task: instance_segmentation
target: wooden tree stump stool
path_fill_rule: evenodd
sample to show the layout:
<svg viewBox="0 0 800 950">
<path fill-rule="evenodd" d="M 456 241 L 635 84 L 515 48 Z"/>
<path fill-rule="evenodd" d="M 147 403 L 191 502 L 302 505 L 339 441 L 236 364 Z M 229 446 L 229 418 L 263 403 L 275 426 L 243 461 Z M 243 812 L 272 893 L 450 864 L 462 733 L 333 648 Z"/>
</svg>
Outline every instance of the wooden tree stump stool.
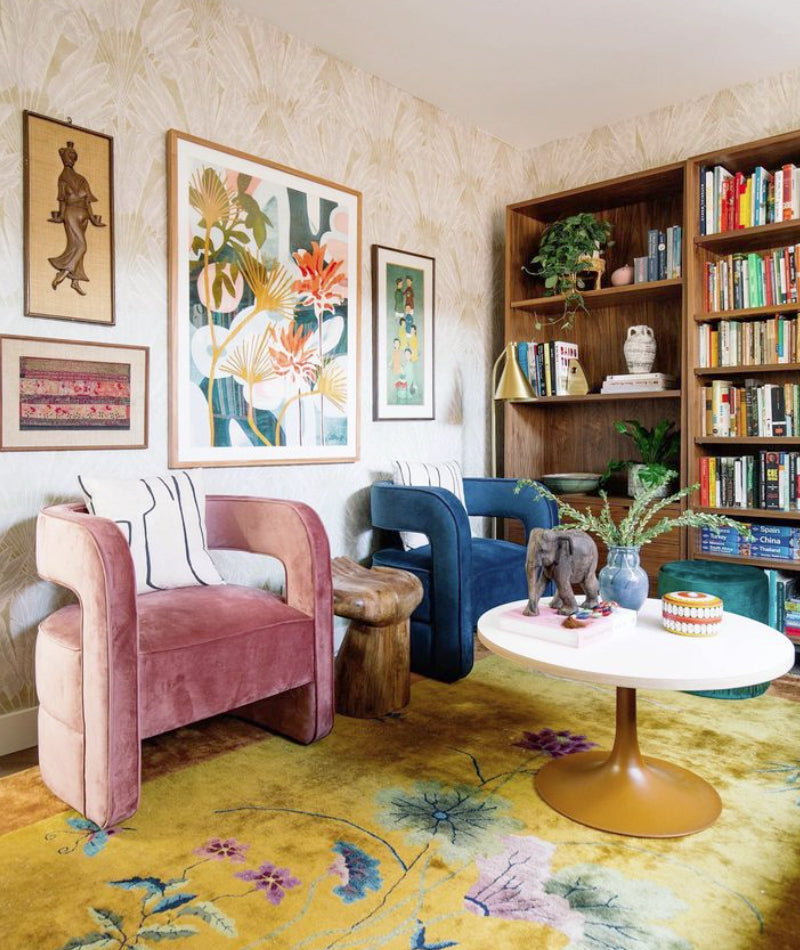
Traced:
<svg viewBox="0 0 800 950">
<path fill-rule="evenodd" d="M 377 717 L 404 707 L 410 700 L 410 615 L 423 598 L 422 583 L 412 574 L 402 570 L 379 567 L 367 569 L 345 556 L 332 560 L 334 613 L 351 621 L 336 659 L 335 672 L 336 712 L 359 718 Z"/>
</svg>

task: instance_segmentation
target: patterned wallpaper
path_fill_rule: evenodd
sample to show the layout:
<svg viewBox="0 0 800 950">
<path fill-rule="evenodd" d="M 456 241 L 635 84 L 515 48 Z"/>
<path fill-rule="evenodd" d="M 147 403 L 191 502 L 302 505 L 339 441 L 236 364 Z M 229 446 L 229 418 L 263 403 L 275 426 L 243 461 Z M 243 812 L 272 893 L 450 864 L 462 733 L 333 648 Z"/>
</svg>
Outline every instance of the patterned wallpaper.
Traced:
<svg viewBox="0 0 800 950">
<path fill-rule="evenodd" d="M 363 192 L 360 461 L 350 464 L 205 470 L 206 490 L 297 498 L 316 507 L 330 535 L 332 553 L 363 558 L 371 548 L 367 486 L 390 468 L 391 457 L 458 459 L 467 473 L 482 474 L 488 467 L 487 391 L 491 357 L 501 340 L 503 206 L 523 193 L 524 155 L 419 100 L 215 0 L 0 0 L 0 239 L 0 329 L 1 333 L 148 345 L 151 349 L 150 449 L 141 451 L 0 453 L 0 714 L 35 704 L 32 663 L 36 624 L 65 596 L 36 578 L 34 558 L 35 514 L 44 503 L 76 496 L 78 473 L 127 475 L 163 472 L 167 463 L 167 300 L 165 132 L 172 127 L 344 184 Z M 117 326 L 112 328 L 23 317 L 22 208 L 22 109 L 28 109 L 113 135 L 115 152 Z M 370 245 L 374 243 L 406 249 L 436 258 L 436 419 L 432 422 L 372 422 Z M 227 577 L 253 581 L 257 570 L 242 556 L 214 555 Z"/>
<path fill-rule="evenodd" d="M 148 345 L 151 349 L 150 449 L 139 451 L 3 453 L 0 457 L 0 714 L 35 704 L 32 665 L 36 623 L 65 597 L 35 577 L 34 520 L 41 505 L 76 496 L 76 475 L 85 472 L 122 475 L 155 473 L 166 468 L 167 329 L 165 132 L 172 127 L 345 184 L 363 192 L 361 366 L 361 459 L 355 464 L 205 470 L 207 490 L 298 498 L 316 507 L 326 525 L 333 553 L 364 557 L 371 547 L 367 486 L 388 469 L 391 457 L 459 459 L 469 475 L 488 471 L 488 374 L 502 338 L 502 250 L 505 203 L 677 159 L 700 151 L 800 126 L 800 70 L 521 153 L 371 76 L 215 0 L 0 0 L 0 257 L 4 279 L 0 284 L 0 333 Z M 28 109 L 113 135 L 115 150 L 117 325 L 111 328 L 23 317 L 21 111 Z M 436 421 L 372 423 L 369 248 L 375 242 L 436 257 Z M 226 576 L 252 580 L 254 570 L 233 555 L 217 558 Z"/>
</svg>

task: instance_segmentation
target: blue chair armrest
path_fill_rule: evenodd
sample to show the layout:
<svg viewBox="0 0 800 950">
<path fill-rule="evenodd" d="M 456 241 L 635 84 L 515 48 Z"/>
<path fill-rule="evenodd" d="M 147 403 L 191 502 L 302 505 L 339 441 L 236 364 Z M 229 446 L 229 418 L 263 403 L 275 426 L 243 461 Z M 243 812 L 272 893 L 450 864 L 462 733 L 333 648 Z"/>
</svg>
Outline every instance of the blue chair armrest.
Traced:
<svg viewBox="0 0 800 950">
<path fill-rule="evenodd" d="M 552 528 L 559 524 L 558 508 L 554 502 L 537 494 L 531 486 L 526 487 L 517 495 L 514 490 L 518 479 L 506 478 L 464 478 L 465 498 L 469 515 L 519 519 L 523 523 L 526 541 L 533 527 Z"/>
<path fill-rule="evenodd" d="M 371 518 L 373 526 L 394 531 L 416 531 L 427 535 L 433 548 L 439 548 L 443 544 L 468 548 L 471 535 L 469 521 L 464 507 L 456 496 L 448 490 L 432 486 L 405 486 L 383 481 L 372 484 L 371 493 Z"/>
</svg>

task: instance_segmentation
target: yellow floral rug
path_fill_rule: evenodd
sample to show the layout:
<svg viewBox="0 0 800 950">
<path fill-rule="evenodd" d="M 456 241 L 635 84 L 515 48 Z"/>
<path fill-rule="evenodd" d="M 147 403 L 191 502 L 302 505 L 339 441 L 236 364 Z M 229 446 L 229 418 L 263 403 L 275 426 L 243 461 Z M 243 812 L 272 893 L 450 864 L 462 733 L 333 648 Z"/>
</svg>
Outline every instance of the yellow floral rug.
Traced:
<svg viewBox="0 0 800 950">
<path fill-rule="evenodd" d="M 0 836 L 0 945 L 3 950 L 103 950 L 302 948 L 306 950 L 552 948 L 603 950 L 779 950 L 799 947 L 800 935 L 800 704 L 771 696 L 731 703 L 668 692 L 640 692 L 640 740 L 644 752 L 687 766 L 714 783 L 723 798 L 724 813 L 712 828 L 691 837 L 667 840 L 633 839 L 596 832 L 563 818 L 543 804 L 532 787 L 533 775 L 548 758 L 613 740 L 614 691 L 526 672 L 497 657 L 478 662 L 470 678 L 451 685 L 427 681 L 415 683 L 409 708 L 379 721 L 338 717 L 333 735 L 309 748 L 266 736 L 145 782 L 141 809 L 122 826 L 103 831 L 65 810 Z"/>
</svg>

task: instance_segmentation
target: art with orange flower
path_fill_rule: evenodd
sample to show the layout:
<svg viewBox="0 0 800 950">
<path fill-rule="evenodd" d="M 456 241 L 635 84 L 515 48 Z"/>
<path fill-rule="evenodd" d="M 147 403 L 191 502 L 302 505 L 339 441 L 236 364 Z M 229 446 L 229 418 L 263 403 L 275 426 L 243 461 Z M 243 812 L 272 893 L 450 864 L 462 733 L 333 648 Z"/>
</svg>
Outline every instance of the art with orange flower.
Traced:
<svg viewBox="0 0 800 950">
<path fill-rule="evenodd" d="M 358 458 L 357 409 L 360 224 L 360 192 L 180 133 L 168 132 L 170 199 L 170 302 L 171 338 L 170 465 L 179 467 L 345 461 Z"/>
</svg>

